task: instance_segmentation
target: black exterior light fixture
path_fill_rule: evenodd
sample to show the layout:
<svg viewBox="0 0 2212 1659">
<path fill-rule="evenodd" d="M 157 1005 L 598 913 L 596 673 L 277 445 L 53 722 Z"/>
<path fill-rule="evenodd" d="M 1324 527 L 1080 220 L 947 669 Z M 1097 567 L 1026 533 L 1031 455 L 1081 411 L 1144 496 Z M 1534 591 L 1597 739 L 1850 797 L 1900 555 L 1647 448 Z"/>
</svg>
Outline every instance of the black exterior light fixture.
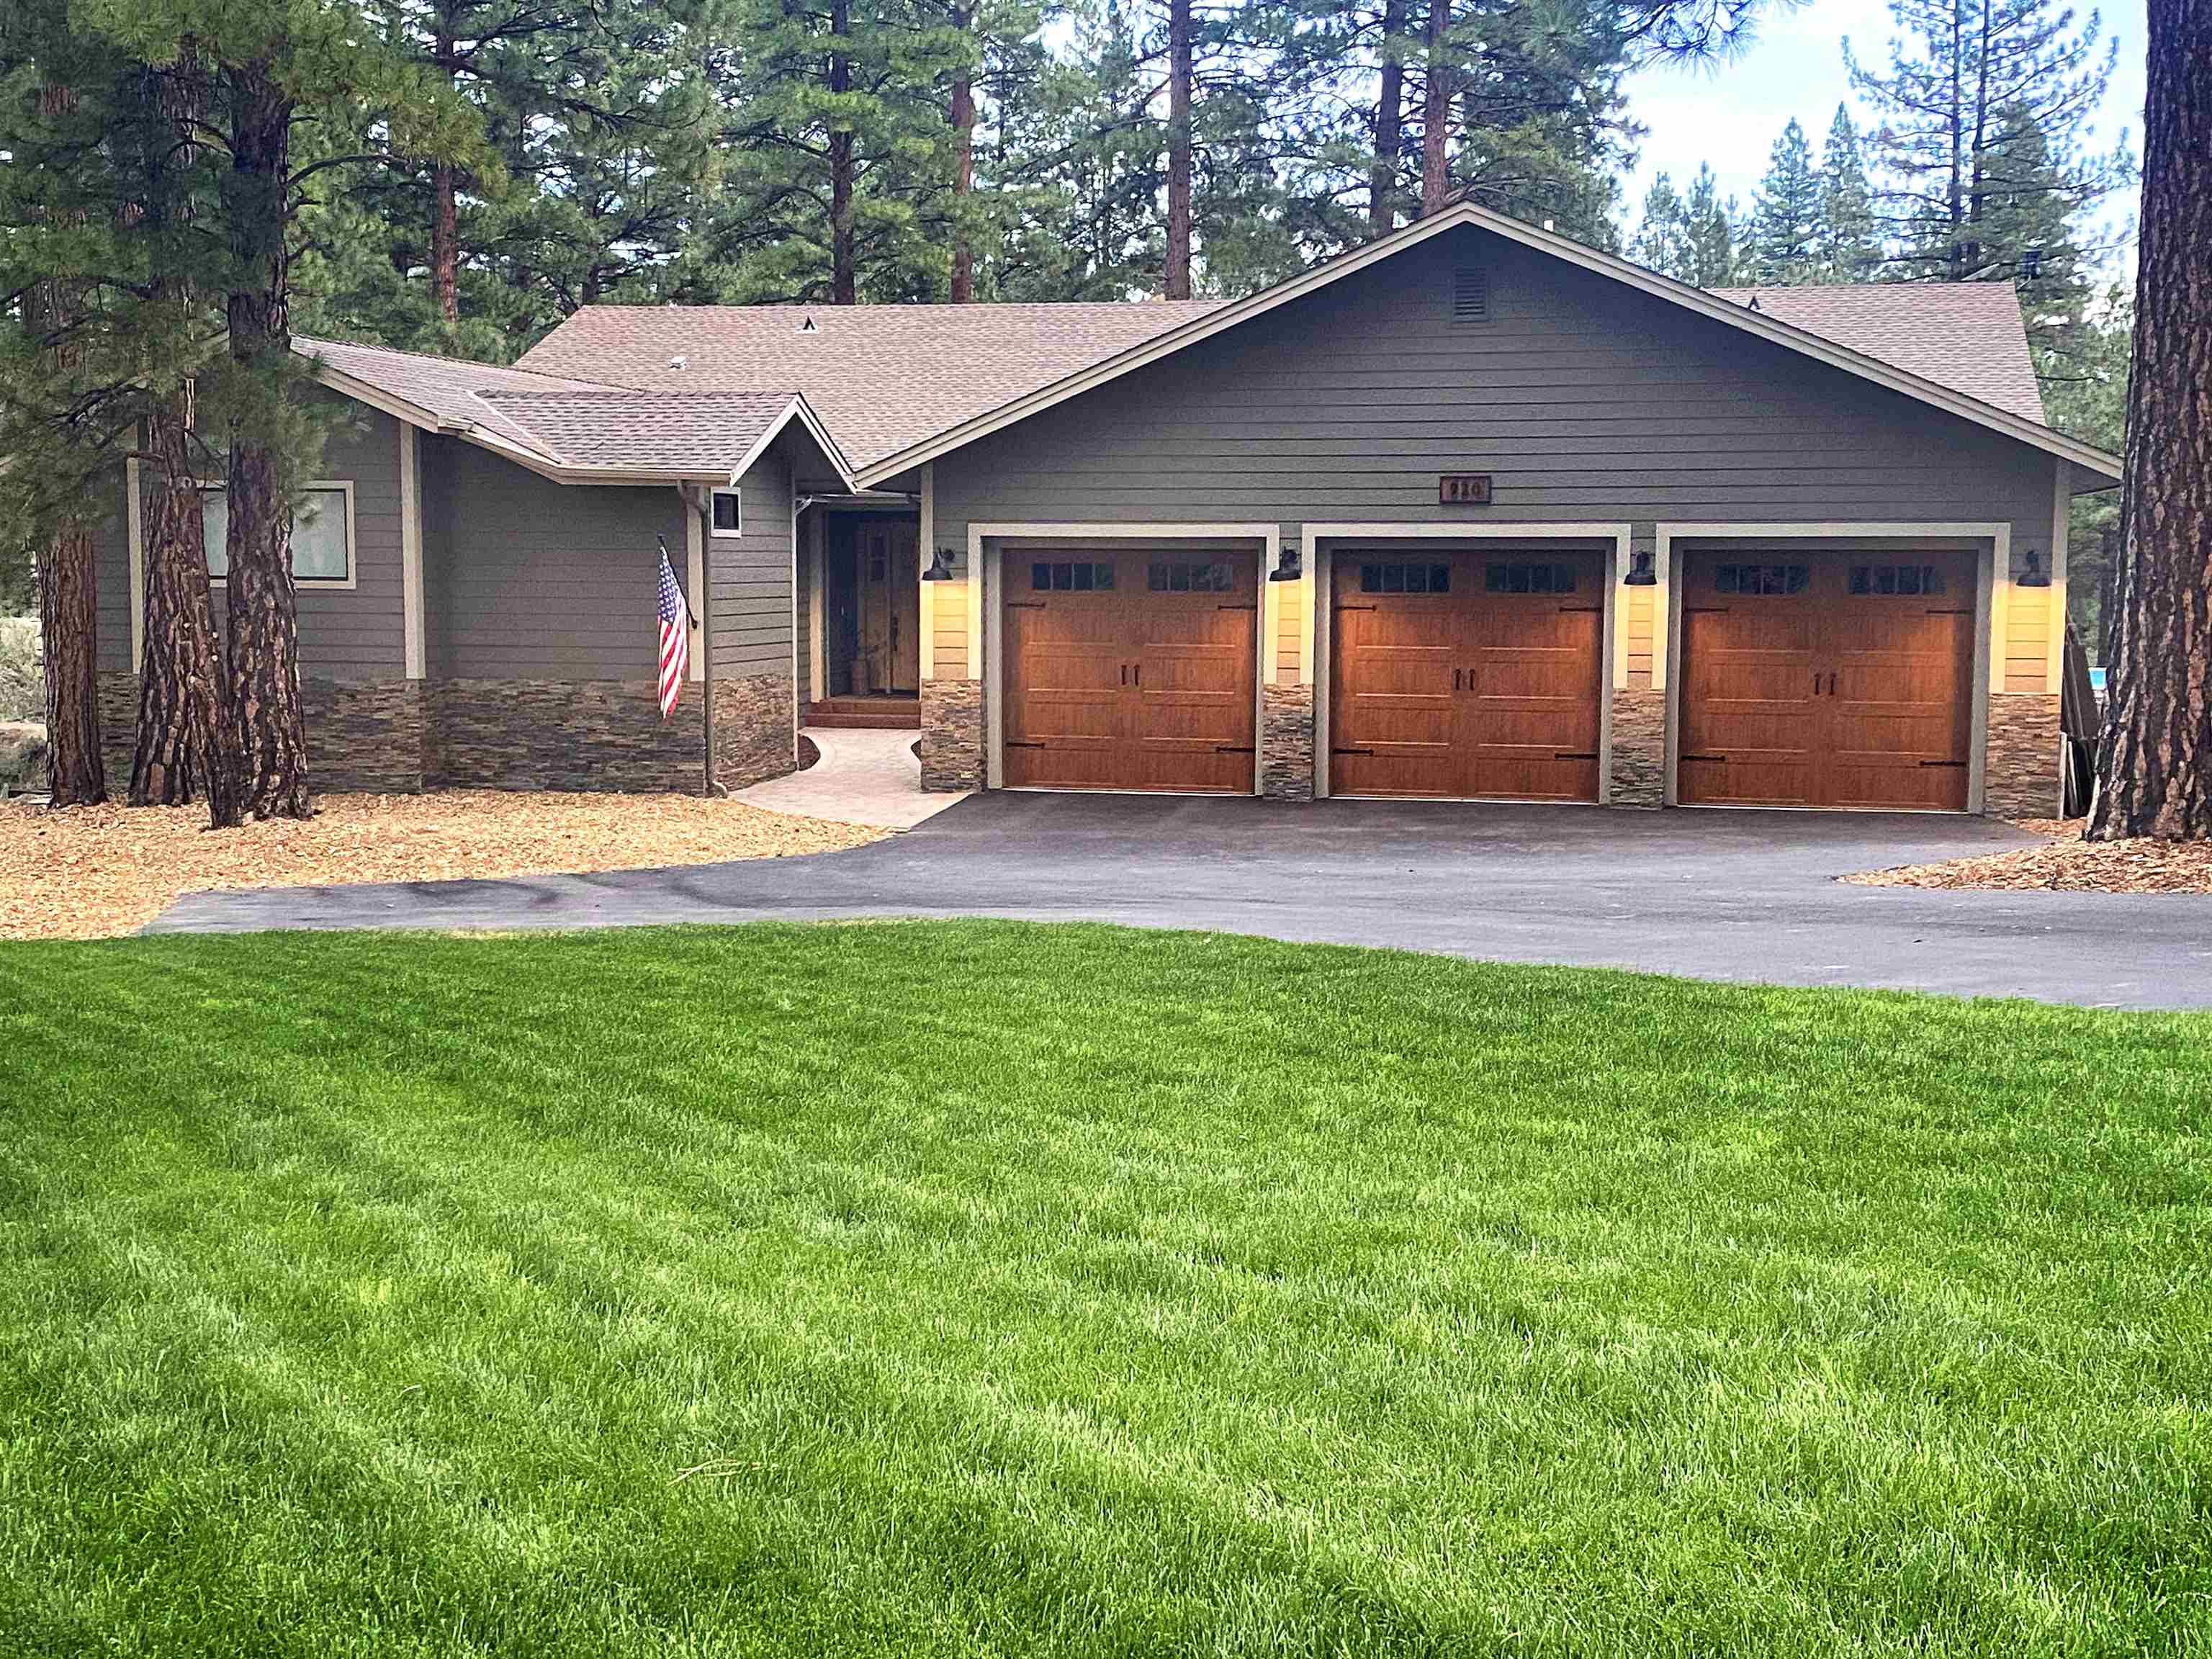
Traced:
<svg viewBox="0 0 2212 1659">
<path fill-rule="evenodd" d="M 2017 581 L 2017 585 L 2023 587 L 2045 588 L 2051 585 L 2051 574 L 2044 567 L 2042 555 L 2032 549 L 2023 550 L 2022 558 L 2024 568 Z"/>
<path fill-rule="evenodd" d="M 944 581 L 954 580 L 951 550 L 939 548 L 933 550 L 930 564 L 921 578 L 923 581 Z"/>
<path fill-rule="evenodd" d="M 1300 550 L 1296 546 L 1283 546 L 1279 550 L 1276 568 L 1269 573 L 1267 579 L 1270 582 L 1287 582 L 1300 580 L 1303 574 Z"/>
<path fill-rule="evenodd" d="M 1630 567 L 1623 579 L 1624 585 L 1630 586 L 1656 586 L 1656 581 L 1653 553 L 1648 550 L 1637 550 L 1632 555 Z"/>
</svg>

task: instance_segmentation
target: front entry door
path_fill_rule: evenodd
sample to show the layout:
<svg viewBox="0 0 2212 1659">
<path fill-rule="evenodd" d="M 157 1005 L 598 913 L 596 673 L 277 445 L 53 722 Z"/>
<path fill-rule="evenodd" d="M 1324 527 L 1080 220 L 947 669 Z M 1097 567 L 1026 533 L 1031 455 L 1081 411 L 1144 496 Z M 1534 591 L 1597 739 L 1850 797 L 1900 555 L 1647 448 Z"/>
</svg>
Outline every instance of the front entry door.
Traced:
<svg viewBox="0 0 2212 1659">
<path fill-rule="evenodd" d="M 860 596 L 860 691 L 872 694 L 917 692 L 919 685 L 919 604 L 918 526 L 904 519 L 863 520 L 859 535 L 858 574 Z"/>
<path fill-rule="evenodd" d="M 1255 667 L 1258 623 L 1255 560 L 1249 554 L 1054 549 L 1049 552 L 1006 555 L 1004 781 L 1010 786 L 1114 788 L 1169 792 L 1249 792 L 1252 786 L 1255 737 Z"/>
<path fill-rule="evenodd" d="M 1694 553 L 1684 562 L 1682 723 L 1677 797 L 1685 803 L 1965 811 L 1968 799 L 1976 582 L 1972 553 L 1926 550 L 1873 553 Z"/>
</svg>

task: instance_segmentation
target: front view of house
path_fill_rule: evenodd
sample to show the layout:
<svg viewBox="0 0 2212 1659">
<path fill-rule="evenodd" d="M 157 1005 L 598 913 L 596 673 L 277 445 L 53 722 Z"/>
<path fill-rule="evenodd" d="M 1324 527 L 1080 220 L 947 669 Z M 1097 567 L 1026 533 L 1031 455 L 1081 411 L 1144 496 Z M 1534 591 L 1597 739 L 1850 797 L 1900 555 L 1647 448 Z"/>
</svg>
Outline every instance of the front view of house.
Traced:
<svg viewBox="0 0 2212 1659">
<path fill-rule="evenodd" d="M 327 786 L 671 787 L 738 785 L 791 769 L 806 720 L 918 725 L 927 786 L 1907 809 L 2045 815 L 2057 810 L 2068 500 L 2117 485 L 2118 462 L 2045 426 L 2014 295 L 1997 283 L 1699 292 L 1532 228 L 1461 206 L 1243 301 L 1029 306 L 584 309 L 507 370 L 355 346 L 301 343 L 343 412 L 298 576 L 317 773 Z M 699 696 L 665 723 L 653 701 L 654 574 L 665 543 L 697 617 Z M 141 538 L 130 483 L 108 541 L 118 611 Z M 134 645 L 122 615 L 104 629 L 113 696 L 130 696 Z"/>
</svg>

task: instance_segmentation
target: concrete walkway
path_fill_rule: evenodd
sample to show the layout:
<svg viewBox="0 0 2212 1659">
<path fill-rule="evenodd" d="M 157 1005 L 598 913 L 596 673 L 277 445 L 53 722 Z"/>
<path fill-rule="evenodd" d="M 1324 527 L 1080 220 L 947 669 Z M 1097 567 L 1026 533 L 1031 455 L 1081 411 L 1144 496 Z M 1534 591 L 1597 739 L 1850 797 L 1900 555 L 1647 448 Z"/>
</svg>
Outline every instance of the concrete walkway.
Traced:
<svg viewBox="0 0 2212 1659">
<path fill-rule="evenodd" d="M 732 793 L 731 799 L 778 812 L 888 829 L 906 830 L 922 823 L 966 798 L 961 793 L 925 793 L 921 787 L 919 762 L 912 751 L 920 733 L 912 730 L 837 729 L 806 727 L 803 733 L 816 744 L 821 757 L 811 768 Z"/>
<path fill-rule="evenodd" d="M 386 927 L 505 928 L 886 916 L 976 915 L 1201 929 L 1402 948 L 1498 960 L 1613 966 L 1718 980 L 1879 987 L 2136 1007 L 2212 1007 L 2212 896 L 1930 891 L 1839 884 L 1841 873 L 2023 845 L 2023 833 L 1983 819 L 1923 816 L 1596 809 L 1334 800 L 1299 806 L 1254 799 L 1002 793 L 976 795 L 908 833 L 846 853 L 687 868 L 529 879 L 211 893 L 186 897 L 155 923 L 155 931 Z"/>
</svg>

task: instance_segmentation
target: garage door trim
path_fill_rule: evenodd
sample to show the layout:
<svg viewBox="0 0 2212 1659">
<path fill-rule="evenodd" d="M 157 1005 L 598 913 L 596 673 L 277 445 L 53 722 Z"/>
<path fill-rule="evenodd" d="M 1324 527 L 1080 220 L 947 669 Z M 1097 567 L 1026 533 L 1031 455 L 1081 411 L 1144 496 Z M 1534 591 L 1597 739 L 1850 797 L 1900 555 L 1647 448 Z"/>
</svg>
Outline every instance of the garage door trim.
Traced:
<svg viewBox="0 0 2212 1659">
<path fill-rule="evenodd" d="M 1330 793 L 1330 687 L 1334 684 L 1332 652 L 1334 606 L 1330 599 L 1334 548 L 1339 544 L 1378 545 L 1390 543 L 1463 542 L 1602 541 L 1611 546 L 1602 565 L 1604 596 L 1600 661 L 1604 694 L 1601 700 L 1597 800 L 1603 805 L 1611 800 L 1612 693 L 1625 686 L 1626 658 L 1619 647 L 1625 633 L 1620 627 L 1621 580 L 1629 567 L 1632 525 L 1615 521 L 1487 521 L 1480 523 L 1309 523 L 1302 527 L 1302 567 L 1308 584 L 1304 622 L 1316 638 L 1308 682 L 1315 688 L 1315 764 L 1316 796 Z"/>
<path fill-rule="evenodd" d="M 1984 809 L 1987 733 L 1991 690 L 2001 690 L 2005 661 L 2001 641 L 2010 580 L 2012 525 L 2002 521 L 1802 521 L 1785 523 L 1658 523 L 1654 565 L 1662 587 L 1657 613 L 1665 618 L 1663 649 L 1655 652 L 1655 665 L 1664 663 L 1665 804 L 1678 805 L 1681 726 L 1682 585 L 1674 579 L 1677 544 L 1856 540 L 1963 544 L 1974 552 L 1977 574 L 1966 813 L 1978 816 Z"/>
<path fill-rule="evenodd" d="M 1267 578 L 1279 560 L 1280 525 L 1272 523 L 1115 522 L 1114 523 L 1053 522 L 978 522 L 969 525 L 969 569 L 981 571 L 984 621 L 985 787 L 1005 787 L 1004 686 L 1006 589 L 1002 580 L 1006 552 L 1065 543 L 1251 543 L 1258 546 L 1259 624 L 1255 630 L 1254 674 L 1255 749 L 1251 793 L 1261 793 L 1265 724 L 1263 702 L 1266 686 L 1275 680 L 1273 644 L 1279 601 Z"/>
</svg>

